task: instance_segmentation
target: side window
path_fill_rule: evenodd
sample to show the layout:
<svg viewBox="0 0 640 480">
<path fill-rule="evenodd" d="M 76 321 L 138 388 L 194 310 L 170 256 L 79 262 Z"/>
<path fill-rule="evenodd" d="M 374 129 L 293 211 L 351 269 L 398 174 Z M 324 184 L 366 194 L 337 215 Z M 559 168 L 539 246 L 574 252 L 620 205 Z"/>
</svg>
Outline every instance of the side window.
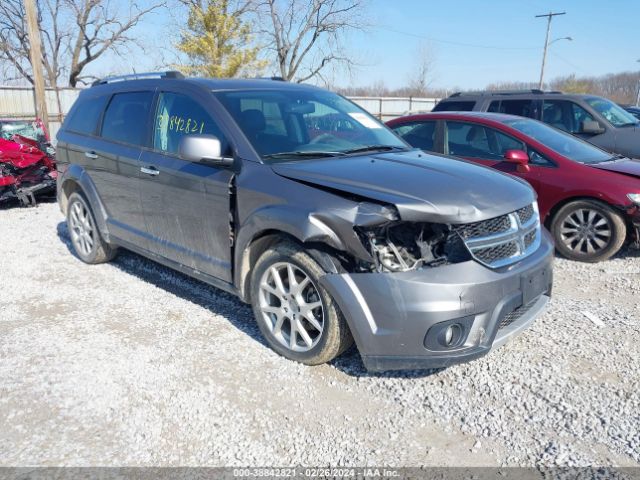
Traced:
<svg viewBox="0 0 640 480">
<path fill-rule="evenodd" d="M 475 105 L 475 101 L 441 101 L 435 106 L 433 110 L 434 112 L 441 111 L 472 111 Z"/>
<path fill-rule="evenodd" d="M 413 147 L 419 148 L 424 150 L 433 151 L 434 149 L 436 124 L 436 121 L 426 121 L 399 126 L 394 128 L 394 131 Z"/>
<path fill-rule="evenodd" d="M 545 100 L 543 107 L 543 121 L 548 124 L 554 127 L 570 133 L 580 133 L 583 122 L 587 120 L 595 120 L 587 111 L 577 104 L 571 101 L 563 100 Z"/>
<path fill-rule="evenodd" d="M 98 122 L 106 104 L 108 97 L 104 96 L 84 99 L 84 98 L 79 99 L 72 114 L 65 123 L 65 129 L 78 133 L 93 135 L 96 131 Z"/>
<path fill-rule="evenodd" d="M 447 150 L 448 154 L 460 156 L 487 159 L 495 159 L 496 157 L 491 151 L 486 127 L 460 122 L 446 122 L 446 136 Z"/>
<path fill-rule="evenodd" d="M 491 149 L 493 153 L 501 157 L 509 150 L 521 150 L 526 151 L 526 147 L 524 143 L 517 139 L 496 130 L 489 129 L 489 133 L 490 143 L 495 147 Z"/>
<path fill-rule="evenodd" d="M 448 153 L 452 155 L 490 160 L 502 160 L 507 150 L 526 150 L 524 143 L 514 138 L 496 130 L 478 125 L 459 122 L 447 122 L 447 135 Z"/>
<path fill-rule="evenodd" d="M 113 96 L 105 112 L 102 126 L 101 135 L 104 138 L 128 144 L 140 146 L 144 145 L 148 122 L 148 115 L 150 110 L 153 97 L 153 92 L 129 92 L 127 93 L 120 93 Z"/>
<path fill-rule="evenodd" d="M 186 135 L 212 135 L 218 137 L 222 144 L 222 151 L 226 152 L 227 148 L 225 141 L 218 127 L 204 108 L 191 98 L 185 95 L 168 92 L 164 92 L 159 95 L 158 105 L 154 124 L 153 145 L 154 149 L 177 155 L 180 141 Z"/>
<path fill-rule="evenodd" d="M 583 108 L 574 102 L 569 102 L 571 103 L 573 126 L 571 133 L 578 133 L 582 131 L 583 122 L 588 121 L 595 121 L 592 115 Z"/>
<path fill-rule="evenodd" d="M 529 149 L 528 153 L 529 159 L 529 164 L 531 165 L 545 167 L 553 167 L 557 166 L 550 160 L 544 156 L 533 149 Z"/>
<path fill-rule="evenodd" d="M 545 100 L 543 104 L 543 109 L 542 120 L 549 125 L 567 132 L 572 132 L 572 121 L 570 109 L 570 102 L 562 100 Z"/>
<path fill-rule="evenodd" d="M 500 106 L 499 112 L 502 113 L 526 117 L 535 118 L 535 112 L 533 102 L 532 100 L 502 100 Z"/>
</svg>

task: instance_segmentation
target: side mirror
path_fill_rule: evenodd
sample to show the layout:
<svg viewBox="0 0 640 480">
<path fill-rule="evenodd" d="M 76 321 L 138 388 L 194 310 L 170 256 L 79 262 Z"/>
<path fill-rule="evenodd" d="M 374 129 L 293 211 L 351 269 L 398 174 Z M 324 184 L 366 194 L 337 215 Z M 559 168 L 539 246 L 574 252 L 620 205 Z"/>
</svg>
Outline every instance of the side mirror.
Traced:
<svg viewBox="0 0 640 480">
<path fill-rule="evenodd" d="M 218 166 L 231 166 L 233 163 L 233 158 L 224 157 L 222 154 L 222 148 L 220 140 L 216 137 L 211 135 L 195 135 L 191 136 L 187 135 L 180 140 L 178 151 L 180 157 L 188 161 Z"/>
<path fill-rule="evenodd" d="M 521 165 L 525 165 L 529 163 L 529 158 L 526 152 L 522 150 L 512 149 L 514 150 L 507 150 L 504 155 L 505 160 L 511 163 L 515 163 Z"/>
<path fill-rule="evenodd" d="M 528 154 L 522 150 L 514 149 L 512 150 L 507 150 L 504 155 L 505 160 L 510 163 L 513 163 L 517 165 L 517 171 L 521 173 L 525 173 L 530 171 Z"/>
<path fill-rule="evenodd" d="M 580 133 L 588 134 L 592 134 L 594 135 L 604 133 L 605 131 L 597 121 L 593 120 L 586 120 L 582 122 L 581 127 Z"/>
</svg>

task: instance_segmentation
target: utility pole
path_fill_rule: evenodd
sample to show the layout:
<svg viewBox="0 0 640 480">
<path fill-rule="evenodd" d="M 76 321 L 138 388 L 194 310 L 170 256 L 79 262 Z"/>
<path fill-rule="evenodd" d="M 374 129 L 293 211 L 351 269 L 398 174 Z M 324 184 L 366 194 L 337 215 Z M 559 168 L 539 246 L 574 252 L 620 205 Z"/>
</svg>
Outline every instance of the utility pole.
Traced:
<svg viewBox="0 0 640 480">
<path fill-rule="evenodd" d="M 30 58 L 32 66 L 35 93 L 36 115 L 43 123 L 49 133 L 48 115 L 45 94 L 45 88 L 42 61 L 41 41 L 36 8 L 35 0 L 24 0 L 24 4 L 28 29 L 28 33 L 30 49 Z"/>
<path fill-rule="evenodd" d="M 539 18 L 546 17 L 548 21 L 544 48 L 542 62 L 539 84 L 539 89 L 543 89 L 544 72 L 549 41 L 551 23 L 553 16 L 565 15 L 567 12 L 559 12 L 555 13 L 551 12 L 547 14 L 537 15 L 536 14 L 535 18 Z"/>
<path fill-rule="evenodd" d="M 640 77 L 638 80 L 638 88 L 636 100 L 636 106 L 640 106 Z M 638 59 L 637 62 L 640 63 L 640 59 Z"/>
</svg>

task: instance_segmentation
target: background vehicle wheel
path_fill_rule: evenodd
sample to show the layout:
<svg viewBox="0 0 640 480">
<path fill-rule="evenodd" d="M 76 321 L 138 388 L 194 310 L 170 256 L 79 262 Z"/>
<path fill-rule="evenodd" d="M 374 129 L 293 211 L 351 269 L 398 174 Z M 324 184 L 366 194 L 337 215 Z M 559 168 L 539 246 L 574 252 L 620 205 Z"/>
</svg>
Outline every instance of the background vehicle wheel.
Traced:
<svg viewBox="0 0 640 480">
<path fill-rule="evenodd" d="M 353 343 L 352 335 L 343 316 L 328 292 L 321 287 L 318 280 L 325 272 L 302 248 L 290 242 L 277 244 L 263 253 L 253 270 L 251 281 L 251 295 L 254 314 L 263 335 L 273 350 L 285 357 L 309 365 L 316 365 L 328 362 L 342 353 Z"/>
<path fill-rule="evenodd" d="M 97 228 L 96 222 L 88 203 L 82 194 L 77 192 L 70 195 L 67 208 L 67 224 L 72 243 L 76 253 L 83 262 L 90 264 L 95 264 L 107 262 L 113 259 L 117 254 L 117 249 L 110 246 L 103 240 Z"/>
<path fill-rule="evenodd" d="M 624 220 L 620 214 L 607 205 L 595 200 L 579 200 L 566 205 L 559 210 L 554 217 L 551 226 L 551 231 L 554 237 L 557 250 L 564 256 L 573 260 L 595 263 L 609 258 L 620 250 L 626 238 L 626 226 Z"/>
</svg>

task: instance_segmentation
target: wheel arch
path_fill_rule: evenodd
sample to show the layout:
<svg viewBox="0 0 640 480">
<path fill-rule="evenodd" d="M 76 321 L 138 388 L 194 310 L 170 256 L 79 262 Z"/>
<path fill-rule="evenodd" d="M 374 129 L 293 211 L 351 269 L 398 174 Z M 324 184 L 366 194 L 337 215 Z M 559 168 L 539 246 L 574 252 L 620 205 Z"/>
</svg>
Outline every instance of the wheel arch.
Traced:
<svg viewBox="0 0 640 480">
<path fill-rule="evenodd" d="M 59 180 L 60 186 L 58 193 L 58 199 L 61 210 L 66 217 L 67 212 L 68 200 L 72 193 L 79 192 L 83 194 L 92 210 L 100 233 L 105 241 L 109 243 L 109 233 L 106 220 L 108 215 L 106 210 L 99 196 L 94 183 L 81 166 L 73 164 L 65 172 L 63 178 Z"/>
<path fill-rule="evenodd" d="M 558 212 L 565 206 L 570 203 L 578 201 L 583 201 L 585 200 L 598 202 L 619 212 L 620 213 L 624 214 L 624 208 L 613 204 L 603 198 L 599 198 L 595 196 L 586 194 L 576 195 L 564 198 L 552 206 L 543 222 L 545 227 L 550 230 L 553 220 Z M 626 224 L 629 221 L 623 216 Z"/>
<path fill-rule="evenodd" d="M 249 303 L 251 299 L 251 291 L 250 284 L 252 271 L 257 261 L 264 252 L 276 244 L 284 242 L 294 243 L 306 251 L 326 272 L 333 273 L 343 272 L 344 268 L 339 258 L 343 253 L 325 244 L 311 241 L 304 241 L 287 231 L 276 229 L 266 229 L 255 234 L 246 244 L 236 259 L 235 281 L 240 297 L 243 301 Z"/>
</svg>

